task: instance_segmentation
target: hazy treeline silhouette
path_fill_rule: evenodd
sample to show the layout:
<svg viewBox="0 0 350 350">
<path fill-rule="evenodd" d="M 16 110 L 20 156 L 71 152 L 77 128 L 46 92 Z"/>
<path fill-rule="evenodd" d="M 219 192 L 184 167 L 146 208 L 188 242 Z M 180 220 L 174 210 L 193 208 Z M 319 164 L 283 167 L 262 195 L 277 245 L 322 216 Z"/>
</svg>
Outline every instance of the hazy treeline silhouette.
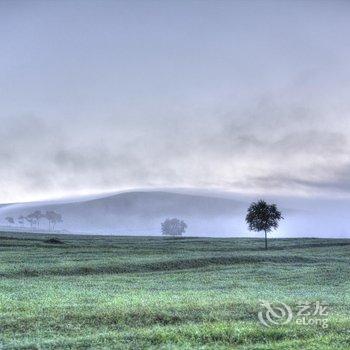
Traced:
<svg viewBox="0 0 350 350">
<path fill-rule="evenodd" d="M 9 216 L 8 215 L 5 219 L 9 225 L 14 225 L 18 224 L 21 227 L 26 227 L 27 223 L 31 228 L 40 228 L 40 224 L 42 219 L 46 219 L 47 221 L 49 230 L 54 230 L 57 224 L 63 222 L 62 215 L 54 211 L 46 211 L 45 213 L 40 210 L 35 211 L 26 215 L 21 215 L 16 218 Z"/>
</svg>

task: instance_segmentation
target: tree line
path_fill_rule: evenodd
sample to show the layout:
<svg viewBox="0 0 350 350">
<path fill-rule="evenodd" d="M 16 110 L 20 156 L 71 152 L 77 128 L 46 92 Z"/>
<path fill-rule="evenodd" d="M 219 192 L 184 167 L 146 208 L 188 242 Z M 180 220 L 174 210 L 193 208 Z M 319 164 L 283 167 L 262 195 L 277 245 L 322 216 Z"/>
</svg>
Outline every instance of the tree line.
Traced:
<svg viewBox="0 0 350 350">
<path fill-rule="evenodd" d="M 11 216 L 7 216 L 5 219 L 9 225 L 19 224 L 19 226 L 24 227 L 28 223 L 31 228 L 40 228 L 40 223 L 42 219 L 46 219 L 49 226 L 49 230 L 54 230 L 56 225 L 63 222 L 62 215 L 54 211 L 46 211 L 45 213 L 40 210 L 37 210 L 27 215 L 20 215 L 17 219 Z"/>
<path fill-rule="evenodd" d="M 251 204 L 248 209 L 245 220 L 248 225 L 249 230 L 258 232 L 263 231 L 265 238 L 265 249 L 268 249 L 267 233 L 277 229 L 279 225 L 279 221 L 283 219 L 282 214 L 277 208 L 276 204 L 268 204 L 265 200 L 260 200 Z M 184 221 L 175 218 L 169 219 L 168 217 L 161 225 L 161 229 L 162 235 L 171 236 L 181 236 L 186 231 L 187 225 Z"/>
</svg>

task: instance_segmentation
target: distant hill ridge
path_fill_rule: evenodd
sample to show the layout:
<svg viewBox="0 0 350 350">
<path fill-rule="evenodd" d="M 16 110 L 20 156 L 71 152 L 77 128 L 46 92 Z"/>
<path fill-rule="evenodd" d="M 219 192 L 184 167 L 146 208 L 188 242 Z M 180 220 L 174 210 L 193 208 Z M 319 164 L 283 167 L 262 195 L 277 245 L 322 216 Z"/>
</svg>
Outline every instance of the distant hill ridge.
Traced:
<svg viewBox="0 0 350 350">
<path fill-rule="evenodd" d="M 206 236 L 260 236 L 260 234 L 248 232 L 245 220 L 246 210 L 251 201 L 263 197 L 259 196 L 191 189 L 181 190 L 139 190 L 116 193 L 98 194 L 91 196 L 86 196 L 49 201 L 0 205 L 0 225 L 6 225 L 5 216 L 11 216 L 17 218 L 21 215 L 26 215 L 36 210 L 55 210 L 63 216 L 63 223 L 57 227 L 58 230 L 65 229 L 71 232 L 81 232 L 101 234 L 140 235 L 160 235 L 160 223 L 167 218 L 178 217 L 188 224 L 187 235 Z M 290 236 L 317 237 L 350 237 L 350 221 L 348 214 L 350 203 L 348 199 L 337 200 L 322 198 L 263 196 L 268 201 L 276 203 L 281 209 L 285 218 L 276 234 L 277 237 Z M 39 228 L 47 229 L 47 221 L 43 219 Z"/>
</svg>

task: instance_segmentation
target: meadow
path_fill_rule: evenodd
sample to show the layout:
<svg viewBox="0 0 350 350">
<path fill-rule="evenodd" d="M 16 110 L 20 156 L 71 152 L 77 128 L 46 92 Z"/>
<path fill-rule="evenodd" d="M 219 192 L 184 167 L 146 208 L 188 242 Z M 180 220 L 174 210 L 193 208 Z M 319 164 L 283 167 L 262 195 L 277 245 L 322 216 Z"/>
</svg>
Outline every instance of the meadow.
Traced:
<svg viewBox="0 0 350 350">
<path fill-rule="evenodd" d="M 46 235 L 2 232 L 0 236 L 0 349 L 252 349 L 294 349 L 350 349 L 350 240 L 322 239 L 273 239 L 269 240 L 270 250 L 264 251 L 262 239 L 237 238 L 186 238 L 56 235 L 57 241 L 48 239 Z M 258 317 L 262 300 L 273 303 L 284 302 L 294 309 L 301 303 L 328 303 L 327 326 L 298 324 L 294 319 L 289 323 L 266 327 L 259 322 Z"/>
</svg>

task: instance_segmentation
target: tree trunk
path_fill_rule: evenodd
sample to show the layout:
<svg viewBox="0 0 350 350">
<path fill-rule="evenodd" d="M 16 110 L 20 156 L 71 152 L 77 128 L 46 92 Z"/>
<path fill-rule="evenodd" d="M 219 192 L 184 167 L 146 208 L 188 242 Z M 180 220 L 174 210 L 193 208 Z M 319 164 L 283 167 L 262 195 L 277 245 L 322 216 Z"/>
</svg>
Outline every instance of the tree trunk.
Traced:
<svg viewBox="0 0 350 350">
<path fill-rule="evenodd" d="M 267 242 L 267 233 L 265 229 L 265 249 L 267 250 L 268 249 Z"/>
</svg>

